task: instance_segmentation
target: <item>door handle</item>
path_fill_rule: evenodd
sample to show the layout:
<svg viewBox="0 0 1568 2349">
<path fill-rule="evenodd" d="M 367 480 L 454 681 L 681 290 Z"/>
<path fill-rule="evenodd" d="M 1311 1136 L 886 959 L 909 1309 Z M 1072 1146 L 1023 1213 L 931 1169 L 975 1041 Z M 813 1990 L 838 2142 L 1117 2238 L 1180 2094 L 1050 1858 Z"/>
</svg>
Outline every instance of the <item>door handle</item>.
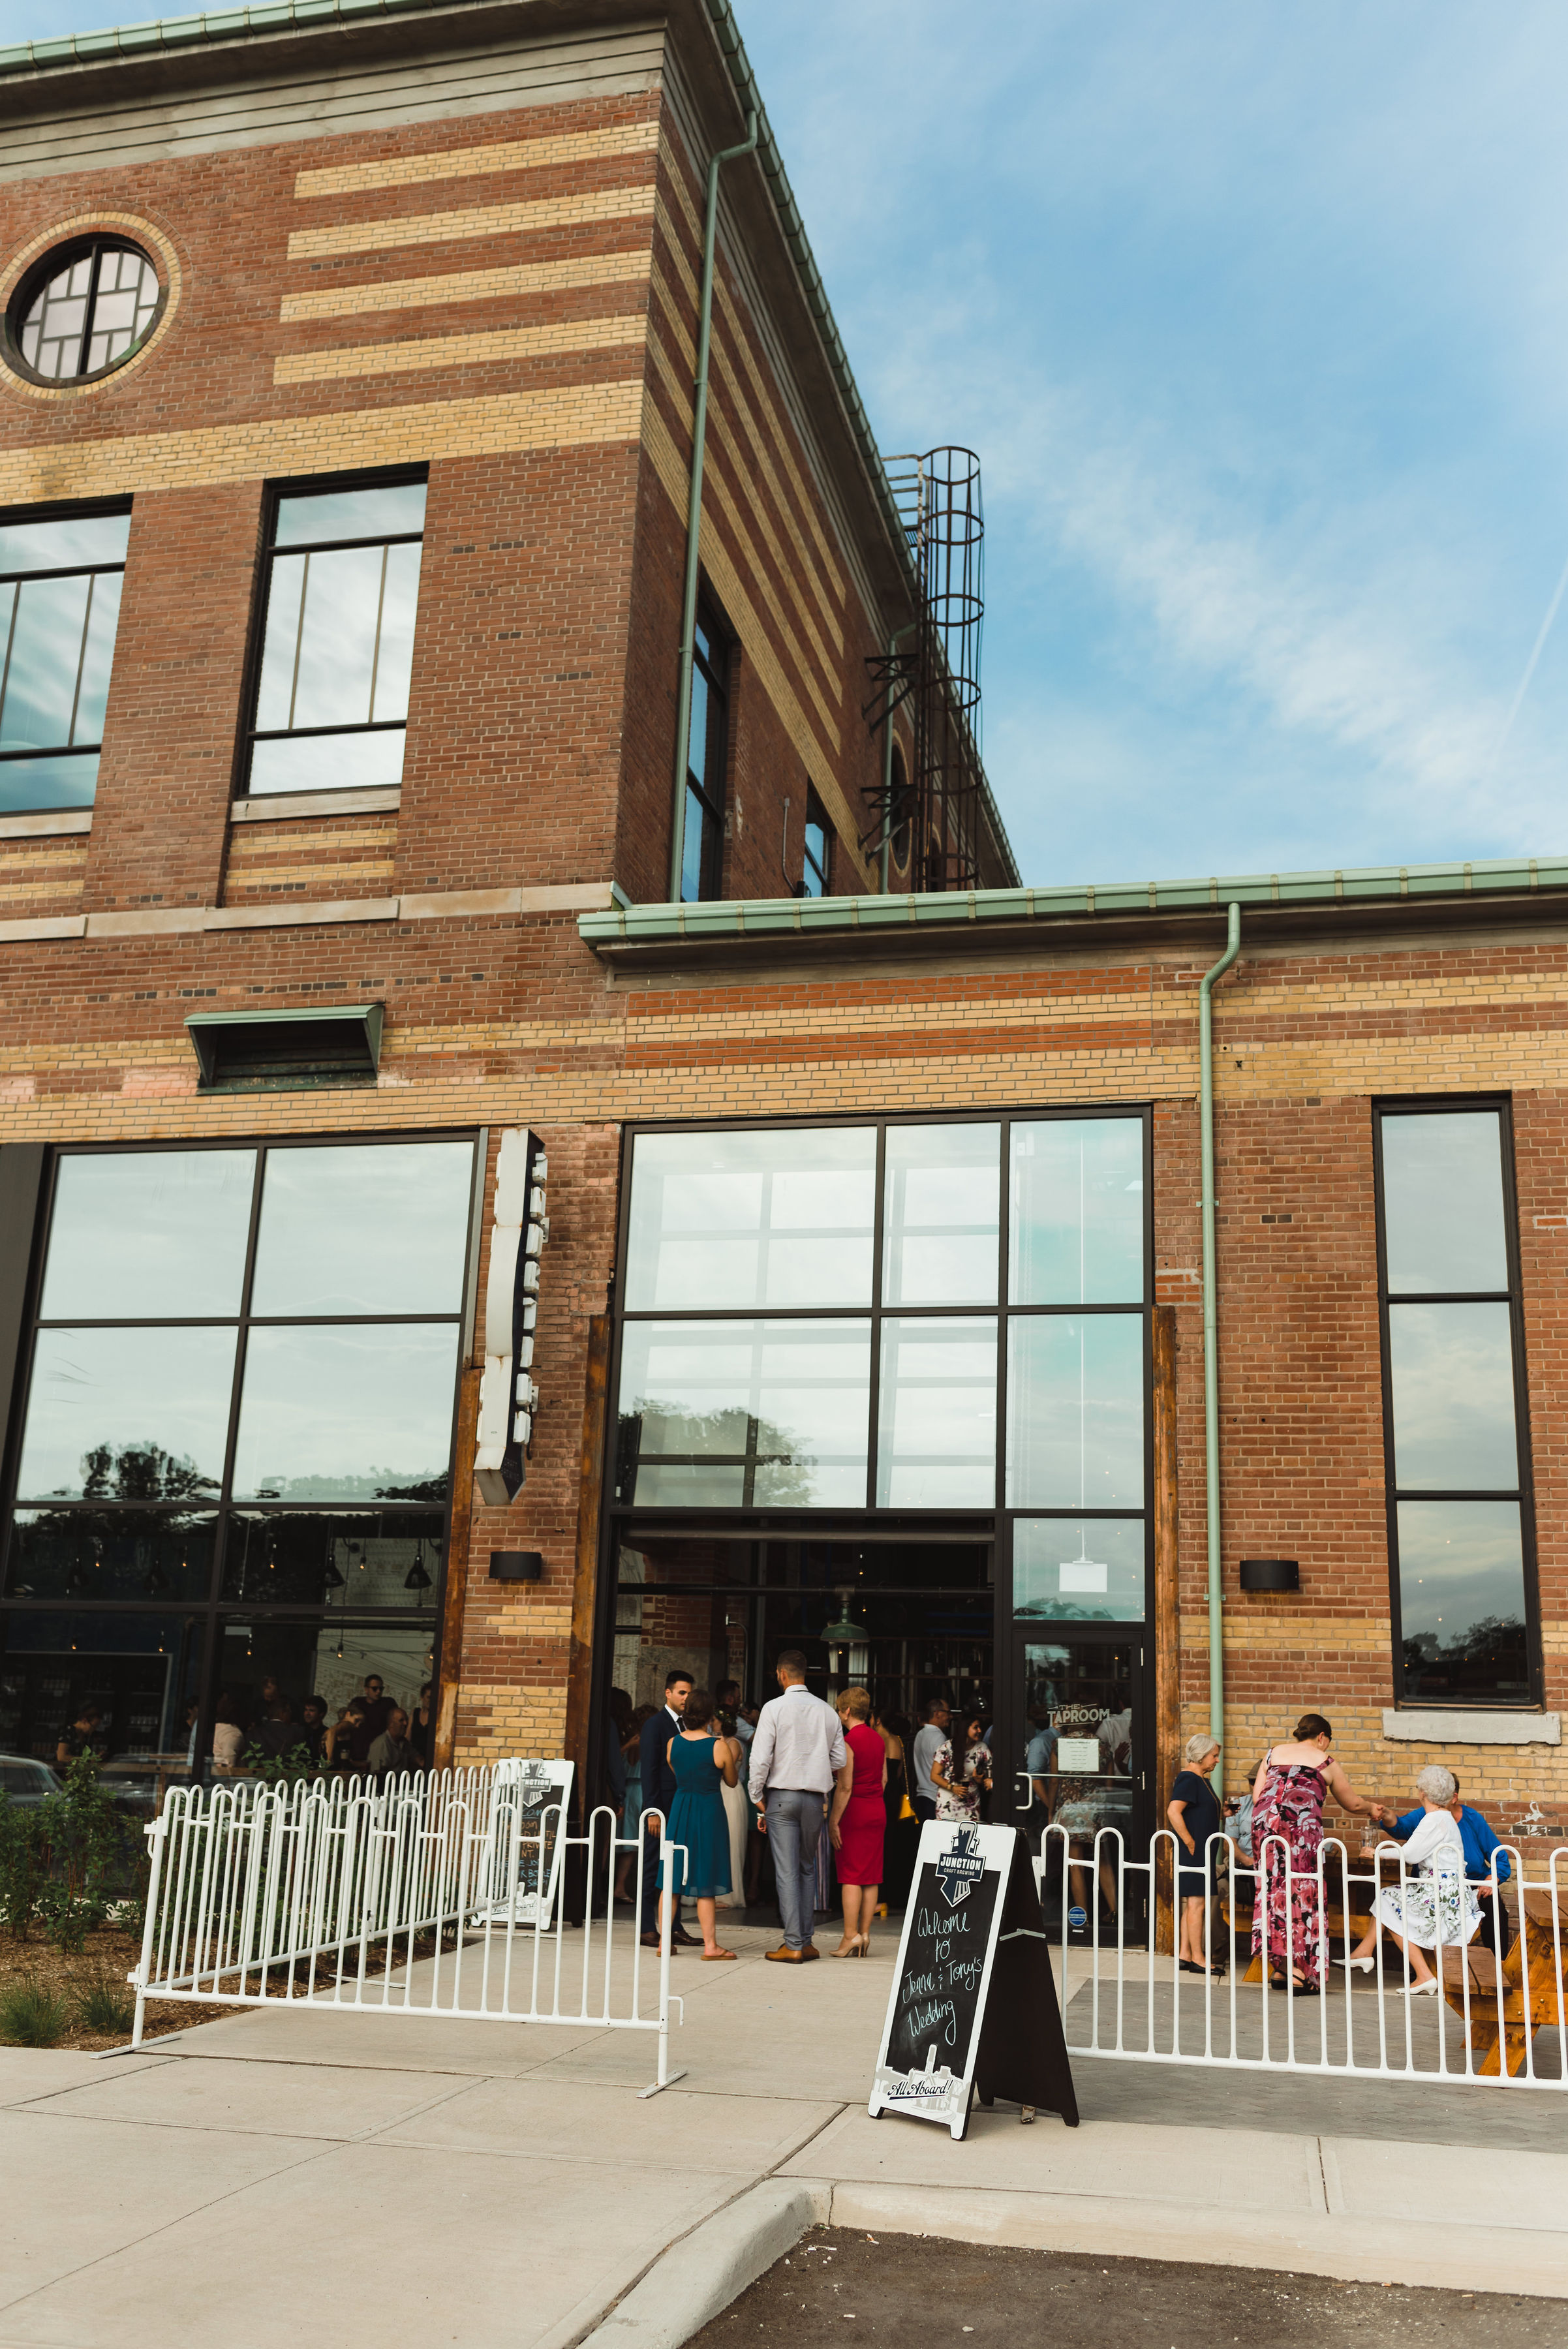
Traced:
<svg viewBox="0 0 1568 2349">
<path fill-rule="evenodd" d="M 1030 1774 L 1025 1770 L 1014 1772 L 1015 1794 L 1015 1809 L 1028 1810 L 1031 1806 L 1033 1797 Z M 1021 1785 L 1023 1791 L 1020 1800 L 1017 1790 Z"/>
</svg>

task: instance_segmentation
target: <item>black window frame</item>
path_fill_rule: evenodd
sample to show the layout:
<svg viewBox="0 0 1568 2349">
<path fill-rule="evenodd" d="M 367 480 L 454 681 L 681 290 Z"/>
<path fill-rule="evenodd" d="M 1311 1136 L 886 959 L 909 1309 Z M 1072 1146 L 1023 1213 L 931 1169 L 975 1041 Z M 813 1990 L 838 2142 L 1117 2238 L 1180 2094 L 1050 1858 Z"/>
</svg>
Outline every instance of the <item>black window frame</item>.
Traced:
<svg viewBox="0 0 1568 2349">
<path fill-rule="evenodd" d="M 16 1616 L 200 1617 L 203 1629 L 198 1752 L 207 1750 L 225 1621 L 245 1617 L 330 1629 L 427 1631 L 434 1652 L 432 1678 L 440 1686 L 445 1588 L 455 1507 L 459 1401 L 473 1327 L 486 1157 L 486 1128 L 461 1127 L 345 1133 L 334 1130 L 182 1136 L 108 1145 L 91 1141 L 52 1146 L 40 1193 L 31 1249 L 18 1361 L 0 1492 L 0 1624 Z M 221 1486 L 190 1504 L 160 1500 L 60 1500 L 47 1506 L 69 1514 L 140 1513 L 151 1517 L 213 1516 L 217 1521 L 205 1596 L 113 1599 L 9 1595 L 18 1483 L 38 1330 L 47 1327 L 236 1327 L 236 1342 Z M 451 1410 L 446 1495 L 441 1501 L 358 1500 L 275 1502 L 234 1498 L 233 1483 L 248 1334 L 252 1327 L 402 1324 L 413 1322 L 456 1326 L 458 1336 Z M 255 1315 L 250 1312 L 267 1157 L 275 1150 L 454 1143 L 469 1144 L 472 1156 L 461 1294 L 455 1309 L 443 1313 Z M 44 1319 L 40 1311 L 60 1166 L 67 1158 L 141 1155 L 254 1148 L 256 1159 L 238 1309 L 234 1314 Z M 441 1519 L 440 1556 L 422 1605 L 392 1608 L 224 1595 L 226 1556 L 231 1527 L 237 1518 L 370 1515 Z"/>
<path fill-rule="evenodd" d="M 156 332 L 167 308 L 170 288 L 167 270 L 156 254 L 132 235 L 101 230 L 67 240 L 53 247 L 25 273 L 5 311 L 5 357 L 11 369 L 27 382 L 54 391 L 80 388 L 102 382 L 142 352 Z M 59 377 L 42 374 L 23 356 L 21 336 L 27 312 L 44 285 L 83 257 L 92 256 L 92 275 L 86 301 L 81 343 L 83 351 L 91 344 L 102 258 L 107 252 L 129 252 L 152 269 L 160 293 L 147 326 L 126 351 L 99 368 Z"/>
<path fill-rule="evenodd" d="M 684 869 L 679 878 L 682 903 L 710 902 L 722 896 L 724 837 L 730 736 L 729 709 L 733 638 L 704 591 L 699 597 L 693 637 L 693 698 L 697 674 L 701 673 L 706 687 L 706 723 L 702 750 L 702 771 L 700 777 L 691 757 L 691 732 L 688 737 L 684 842 L 689 842 L 693 812 L 699 815 L 700 832 L 698 897 L 684 897 Z"/>
<path fill-rule="evenodd" d="M 130 517 L 134 509 L 131 496 L 0 507 L 0 526 L 20 526 L 60 521 Z M 116 563 L 46 564 L 26 571 L 0 570 L 0 586 L 35 579 L 125 574 L 128 556 Z M 0 751 L 0 767 L 48 758 L 102 757 L 103 739 Z M 96 805 L 97 772 L 91 796 L 76 802 L 54 801 L 34 809 L 6 810 L 7 814 L 80 812 Z M 0 645 L 0 710 L 4 705 L 16 620 L 15 609 L 4 645 Z M 79 697 L 87 636 L 85 621 L 81 649 L 78 654 L 77 692 Z M 112 660 L 109 687 L 112 691 Z"/>
<path fill-rule="evenodd" d="M 256 725 L 275 555 L 333 552 L 354 547 L 417 543 L 422 547 L 428 535 L 429 463 L 417 463 L 276 480 L 266 484 L 256 563 L 256 585 L 242 703 L 244 717 L 235 759 L 233 797 L 249 799 L 254 747 L 258 741 L 318 740 L 348 735 L 398 732 L 407 736 L 409 720 L 375 720 L 322 727 L 272 729 Z M 426 523 L 420 531 L 310 542 L 280 548 L 276 543 L 279 511 L 284 500 L 334 492 L 397 487 L 419 483 L 427 488 Z M 296 795 L 315 794 L 324 787 L 313 782 L 300 785 L 299 793 L 267 792 L 254 796 L 282 802 Z"/>
<path fill-rule="evenodd" d="M 1371 1102 L 1386 1520 L 1389 1587 L 1393 1704 L 1396 1710 L 1513 1713 L 1540 1711 L 1545 1702 L 1534 1494 L 1511 1096 L 1506 1092 L 1377 1098 Z M 1524 1588 L 1527 1692 L 1520 1697 L 1443 1696 L 1406 1690 L 1398 1529 L 1398 1504 L 1410 1501 L 1518 1501 Z M 1397 1485 L 1391 1366 L 1390 1305 L 1504 1302 L 1509 1306 L 1519 1484 L 1514 1490 L 1402 1486 Z M 1388 1282 L 1382 1132 L 1385 1120 L 1407 1115 L 1496 1113 L 1500 1124 L 1507 1290 L 1399 1291 L 1391 1296 Z"/>
</svg>

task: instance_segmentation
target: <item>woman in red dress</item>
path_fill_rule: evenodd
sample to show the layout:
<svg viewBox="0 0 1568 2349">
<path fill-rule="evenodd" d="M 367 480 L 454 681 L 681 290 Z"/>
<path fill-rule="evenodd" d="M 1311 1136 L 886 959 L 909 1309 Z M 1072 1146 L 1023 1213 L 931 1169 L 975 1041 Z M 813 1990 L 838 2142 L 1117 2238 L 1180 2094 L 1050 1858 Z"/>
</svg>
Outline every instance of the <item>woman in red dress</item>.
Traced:
<svg viewBox="0 0 1568 2349">
<path fill-rule="evenodd" d="M 881 1734 L 870 1727 L 871 1701 L 867 1690 L 852 1687 L 838 1700 L 854 1779 L 836 1787 L 828 1826 L 843 1898 L 843 1937 L 834 1957 L 866 1957 L 882 1877 L 886 1812 L 884 1795 L 888 1753 Z"/>
</svg>

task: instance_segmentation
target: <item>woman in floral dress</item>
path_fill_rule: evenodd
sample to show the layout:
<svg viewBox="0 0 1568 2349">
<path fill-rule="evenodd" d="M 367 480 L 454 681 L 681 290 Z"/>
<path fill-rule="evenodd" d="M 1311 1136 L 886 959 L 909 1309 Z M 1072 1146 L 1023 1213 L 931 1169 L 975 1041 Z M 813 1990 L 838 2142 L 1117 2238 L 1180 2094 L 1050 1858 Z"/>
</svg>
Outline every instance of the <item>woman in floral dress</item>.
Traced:
<svg viewBox="0 0 1568 2349">
<path fill-rule="evenodd" d="M 1418 1773 L 1415 1788 L 1425 1816 L 1404 1846 L 1400 1886 L 1378 1891 L 1369 1929 L 1347 1961 L 1351 1971 L 1373 1971 L 1380 1930 L 1410 1960 L 1409 1995 L 1438 1994 L 1439 1979 L 1427 1962 L 1422 1951 L 1463 1947 L 1480 1929 L 1483 1917 L 1475 1891 L 1467 1878 L 1463 1839 L 1451 1810 L 1458 1795 L 1457 1780 L 1444 1766 L 1434 1764 Z"/>
<path fill-rule="evenodd" d="M 1317 1878 L 1318 1855 L 1323 1840 L 1322 1810 L 1329 1792 L 1349 1814 L 1370 1814 L 1376 1804 L 1355 1794 L 1331 1753 L 1332 1731 L 1321 1714 L 1306 1713 L 1298 1723 L 1291 1741 L 1270 1749 L 1261 1764 L 1253 1788 L 1253 1847 L 1259 1877 L 1254 1904 L 1252 1951 L 1255 1960 L 1266 1951 L 1271 1982 L 1299 1995 L 1317 1995 L 1324 1986 L 1324 1962 Z"/>
<path fill-rule="evenodd" d="M 964 1716 L 961 1733 L 946 1741 L 933 1758 L 930 1767 L 931 1783 L 936 1789 L 936 1818 L 981 1824 L 983 1796 L 991 1793 L 992 1759 L 989 1747 L 981 1741 L 982 1720 L 976 1714 Z"/>
</svg>

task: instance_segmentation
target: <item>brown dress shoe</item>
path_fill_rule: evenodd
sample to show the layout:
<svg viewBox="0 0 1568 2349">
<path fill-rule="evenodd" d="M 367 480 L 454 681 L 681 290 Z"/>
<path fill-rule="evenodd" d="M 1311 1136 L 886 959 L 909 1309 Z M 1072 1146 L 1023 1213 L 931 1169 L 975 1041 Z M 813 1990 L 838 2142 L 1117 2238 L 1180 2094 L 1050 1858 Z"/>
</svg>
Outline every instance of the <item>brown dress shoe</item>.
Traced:
<svg viewBox="0 0 1568 2349">
<path fill-rule="evenodd" d="M 808 1961 L 817 1960 L 822 1954 L 813 1943 L 805 1944 L 799 1953 L 802 1961 Z"/>
<path fill-rule="evenodd" d="M 785 1945 L 764 1953 L 768 1961 L 794 1963 L 801 1963 L 805 1955 L 804 1951 L 792 1949 Z"/>
</svg>

